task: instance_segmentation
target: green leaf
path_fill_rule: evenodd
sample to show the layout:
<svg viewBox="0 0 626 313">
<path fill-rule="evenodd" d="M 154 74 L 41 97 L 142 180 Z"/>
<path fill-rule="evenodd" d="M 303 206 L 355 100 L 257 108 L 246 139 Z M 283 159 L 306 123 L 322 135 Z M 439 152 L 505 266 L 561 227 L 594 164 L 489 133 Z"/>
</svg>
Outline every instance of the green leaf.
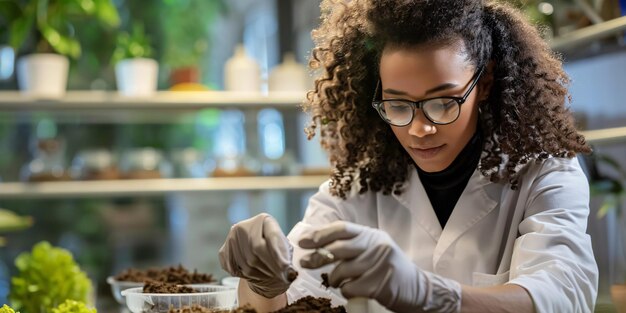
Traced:
<svg viewBox="0 0 626 313">
<path fill-rule="evenodd" d="M 4 1 L 0 0 L 0 44 L 4 44 L 9 43 L 10 38 L 10 34 L 12 31 L 12 25 L 16 20 L 22 16 L 22 11 L 18 4 L 14 1 Z"/>
<path fill-rule="evenodd" d="M 62 303 L 57 307 L 52 309 L 52 313 L 96 313 L 96 309 L 89 309 L 84 302 L 77 301 L 71 300 L 66 300 L 66 301 Z"/>
<path fill-rule="evenodd" d="M 619 181 L 615 179 L 611 178 L 607 178 L 599 180 L 591 181 L 590 186 L 591 196 L 606 195 L 613 195 L 618 194 L 624 191 L 623 184 Z"/>
<path fill-rule="evenodd" d="M 97 11 L 96 4 L 94 1 L 95 0 L 80 0 L 79 3 L 82 10 L 86 13 L 90 15 L 92 15 Z"/>
<path fill-rule="evenodd" d="M 24 15 L 13 22 L 10 27 L 9 32 L 9 45 L 15 49 L 15 50 L 19 50 L 30 33 L 34 25 L 34 15 Z"/>
<path fill-rule="evenodd" d="M 42 25 L 41 27 L 42 35 L 54 50 L 60 54 L 69 56 L 76 59 L 81 55 L 81 50 L 80 43 L 76 39 L 63 35 L 58 31 L 52 27 L 48 25 Z"/>
<path fill-rule="evenodd" d="M 13 212 L 8 210 L 0 209 L 0 232 L 8 232 L 15 231 L 30 227 L 32 224 L 32 218 L 28 217 L 23 217 L 19 216 Z"/>
<path fill-rule="evenodd" d="M 117 10 L 113 3 L 109 0 L 95 0 L 96 15 L 101 22 L 105 25 L 109 27 L 118 27 L 120 24 L 120 18 Z"/>
<path fill-rule="evenodd" d="M 616 208 L 617 202 L 617 201 L 616 197 L 610 196 L 606 196 L 605 200 L 600 208 L 597 213 L 597 218 L 601 219 L 602 218 L 608 214 L 608 212 Z"/>
<path fill-rule="evenodd" d="M 16 17 L 11 18 L 8 32 L 10 45 L 16 49 L 20 48 L 31 33 L 34 27 L 36 32 L 42 36 L 36 36 L 43 39 L 37 45 L 37 51 L 47 51 L 51 48 L 58 53 L 77 59 L 81 54 L 81 47 L 79 41 L 73 37 L 73 31 L 78 31 L 72 22 L 94 15 L 106 27 L 117 27 L 120 23 L 120 17 L 112 0 L 31 0 L 27 1 L 15 1 L 16 7 L 23 2 L 27 3 L 20 14 Z M 3 4 L 7 1 L 0 0 L 0 13 L 12 12 Z"/>
<path fill-rule="evenodd" d="M 118 35 L 116 47 L 112 56 L 112 63 L 116 63 L 124 59 L 137 58 L 147 58 L 151 57 L 153 53 L 151 45 L 150 38 L 145 34 L 143 24 L 135 23 L 132 29 L 132 33 L 122 32 Z"/>
<path fill-rule="evenodd" d="M 12 308 L 5 304 L 0 308 L 0 313 L 16 313 Z"/>
<path fill-rule="evenodd" d="M 616 160 L 607 155 L 601 154 L 596 154 L 596 158 L 600 161 L 610 166 L 618 173 L 624 178 L 626 178 L 626 172 Z"/>
</svg>

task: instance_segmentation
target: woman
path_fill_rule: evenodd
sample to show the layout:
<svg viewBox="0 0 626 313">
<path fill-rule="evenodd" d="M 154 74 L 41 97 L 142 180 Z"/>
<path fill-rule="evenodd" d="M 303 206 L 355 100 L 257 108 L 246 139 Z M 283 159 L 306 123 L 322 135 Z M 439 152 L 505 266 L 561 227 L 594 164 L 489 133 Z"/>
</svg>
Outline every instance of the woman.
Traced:
<svg viewBox="0 0 626 313">
<path fill-rule="evenodd" d="M 320 127 L 322 145 L 328 150 L 334 170 L 330 180 L 311 199 L 304 218 L 286 238 L 271 216 L 264 214 L 234 225 L 220 253 L 223 269 L 242 278 L 239 289 L 240 303 L 250 303 L 261 311 L 271 311 L 306 295 L 330 297 L 336 305 L 345 303 L 345 298 L 364 297 L 374 299 L 393 312 L 592 312 L 597 291 L 597 272 L 589 237 L 585 234 L 589 198 L 587 181 L 574 155 L 591 151 L 576 130 L 566 105 L 568 79 L 558 58 L 519 13 L 504 5 L 482 0 L 355 0 L 338 3 L 322 2 L 324 20 L 314 34 L 317 46 L 310 65 L 323 71 L 305 105 L 314 120 L 308 130 L 311 137 Z M 320 273 L 329 273 L 329 290 L 320 285 Z M 294 270 L 300 274 L 292 283 Z"/>
</svg>

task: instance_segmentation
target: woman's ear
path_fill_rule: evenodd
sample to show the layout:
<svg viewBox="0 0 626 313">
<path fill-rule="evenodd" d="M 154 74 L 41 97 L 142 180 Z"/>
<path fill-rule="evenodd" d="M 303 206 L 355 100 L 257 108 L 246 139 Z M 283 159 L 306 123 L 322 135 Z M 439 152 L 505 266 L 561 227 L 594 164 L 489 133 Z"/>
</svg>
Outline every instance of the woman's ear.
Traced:
<svg viewBox="0 0 626 313">
<path fill-rule="evenodd" d="M 495 64 L 492 59 L 487 65 L 483 74 L 480 79 L 478 83 L 478 101 L 485 101 L 488 97 L 493 85 L 494 77 L 494 70 Z"/>
</svg>

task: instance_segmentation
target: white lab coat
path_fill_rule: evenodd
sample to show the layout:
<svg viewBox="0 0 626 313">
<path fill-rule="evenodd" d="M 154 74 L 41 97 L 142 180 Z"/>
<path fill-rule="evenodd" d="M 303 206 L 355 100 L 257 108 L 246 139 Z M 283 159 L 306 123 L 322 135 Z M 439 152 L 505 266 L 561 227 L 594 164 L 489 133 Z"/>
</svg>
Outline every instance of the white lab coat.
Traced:
<svg viewBox="0 0 626 313">
<path fill-rule="evenodd" d="M 322 226 L 336 220 L 343 220 L 381 229 L 388 233 L 411 260 L 422 269 L 453 279 L 465 285 L 482 286 L 517 284 L 529 291 L 537 312 L 592 312 L 597 293 L 598 268 L 593 255 L 590 239 L 586 232 L 589 198 L 588 183 L 576 159 L 551 158 L 539 164 L 533 163 L 523 167 L 518 190 L 511 190 L 509 185 L 492 183 L 477 170 L 472 175 L 443 231 L 416 171 L 412 169 L 404 192 L 400 195 L 387 195 L 371 192 L 359 195 L 355 187 L 346 200 L 331 196 L 328 182 L 324 183 L 310 201 L 303 220 L 294 227 L 288 237 L 294 247 L 294 263 L 300 274 L 287 293 L 289 303 L 306 295 L 331 298 L 334 305 L 346 304 L 339 291 L 332 288 L 327 289 L 320 285 L 320 273 L 332 271 L 332 264 L 317 270 L 306 270 L 299 267 L 299 260 L 307 251 L 298 247 L 297 243 L 301 233 L 311 227 Z"/>
</svg>

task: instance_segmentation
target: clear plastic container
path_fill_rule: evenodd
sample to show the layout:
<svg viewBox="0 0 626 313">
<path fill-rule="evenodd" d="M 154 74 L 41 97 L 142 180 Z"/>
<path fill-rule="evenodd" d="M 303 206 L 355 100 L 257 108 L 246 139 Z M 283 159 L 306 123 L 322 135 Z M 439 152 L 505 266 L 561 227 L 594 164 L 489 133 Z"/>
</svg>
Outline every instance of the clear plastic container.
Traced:
<svg viewBox="0 0 626 313">
<path fill-rule="evenodd" d="M 145 148 L 136 148 L 124 152 L 120 161 L 120 169 L 124 177 L 128 179 L 156 179 L 166 177 L 171 177 L 171 165 L 164 157 L 161 151 L 147 147 Z"/>
<path fill-rule="evenodd" d="M 110 151 L 103 149 L 90 149 L 86 150 L 80 151 L 73 160 L 71 170 L 73 178 L 81 180 L 114 180 L 120 178 L 120 174 L 115 162 L 115 158 Z"/>
<path fill-rule="evenodd" d="M 114 297 L 116 301 L 120 304 L 124 305 L 126 302 L 121 292 L 127 289 L 133 288 L 144 287 L 142 282 L 121 281 L 117 281 L 114 277 L 111 276 L 107 278 L 107 283 L 111 286 L 111 290 Z"/>
<path fill-rule="evenodd" d="M 70 180 L 70 175 L 66 168 L 65 159 L 65 141 L 59 138 L 49 138 L 45 139 L 38 139 L 31 148 L 35 157 L 22 167 L 20 176 L 23 181 L 36 182 L 59 181 L 65 181 Z"/>
<path fill-rule="evenodd" d="M 216 285 L 186 285 L 198 291 L 197 293 L 164 294 L 150 293 L 143 293 L 143 287 L 126 289 L 120 293 L 126 298 L 126 303 L 131 312 L 136 313 L 166 313 L 171 309 L 178 309 L 187 306 L 192 306 L 196 305 L 211 309 L 220 309 L 229 310 L 237 307 L 237 292 L 235 288 Z"/>
<path fill-rule="evenodd" d="M 230 277 L 226 277 L 222 278 L 221 283 L 224 286 L 236 288 L 238 288 L 239 282 L 240 282 L 240 278 L 239 277 L 235 277 L 229 276 Z"/>
</svg>

